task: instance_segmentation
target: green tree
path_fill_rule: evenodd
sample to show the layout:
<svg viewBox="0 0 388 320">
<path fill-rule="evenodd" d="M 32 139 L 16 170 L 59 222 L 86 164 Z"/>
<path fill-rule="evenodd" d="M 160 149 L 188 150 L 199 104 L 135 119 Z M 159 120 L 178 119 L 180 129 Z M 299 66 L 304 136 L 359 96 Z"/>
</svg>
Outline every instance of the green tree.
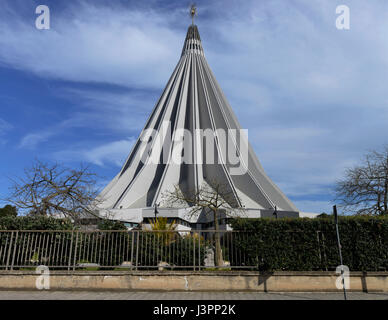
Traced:
<svg viewBox="0 0 388 320">
<path fill-rule="evenodd" d="M 99 221 L 97 227 L 100 230 L 127 230 L 126 226 L 121 222 L 119 221 L 113 220 L 103 219 Z"/>
<path fill-rule="evenodd" d="M 16 217 L 18 213 L 16 207 L 11 205 L 6 205 L 2 208 L 0 208 L 0 217 Z"/>
</svg>

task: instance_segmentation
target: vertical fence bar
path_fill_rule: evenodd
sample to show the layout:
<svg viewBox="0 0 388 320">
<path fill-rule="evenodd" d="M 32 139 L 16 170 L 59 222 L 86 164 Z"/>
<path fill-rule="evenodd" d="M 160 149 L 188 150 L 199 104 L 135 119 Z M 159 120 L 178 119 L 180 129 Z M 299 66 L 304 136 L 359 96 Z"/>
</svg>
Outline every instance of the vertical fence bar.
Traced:
<svg viewBox="0 0 388 320">
<path fill-rule="evenodd" d="M 115 238 L 115 245 L 114 252 L 115 254 L 112 260 L 112 265 L 117 265 L 117 252 L 118 240 L 120 233 L 116 233 L 114 234 Z"/>
<path fill-rule="evenodd" d="M 29 244 L 30 240 L 30 232 L 28 232 L 27 235 L 27 241 L 25 249 L 23 251 L 23 256 L 22 261 L 25 265 L 26 264 L 28 253 Z"/>
<path fill-rule="evenodd" d="M 242 265 L 242 261 L 241 250 L 239 250 L 239 261 L 240 267 Z M 244 243 L 242 237 L 241 238 L 241 233 L 237 233 L 239 234 L 239 237 L 240 243 L 242 243 L 240 242 Z"/>
<path fill-rule="evenodd" d="M 229 233 L 228 238 L 229 253 L 230 257 L 230 263 L 231 267 L 234 266 L 234 262 L 233 249 L 233 245 L 234 235 L 233 233 Z"/>
<path fill-rule="evenodd" d="M 42 252 L 41 256 L 43 256 L 43 252 L 45 252 L 44 258 L 45 256 L 48 260 L 49 256 L 47 255 L 47 251 L 48 250 L 44 251 L 45 246 L 43 245 L 45 245 L 46 233 L 43 234 L 42 247 Z M 39 251 L 40 253 L 40 249 L 39 247 Z M 39 246 L 40 248 L 40 243 Z M 39 257 L 39 254 L 38 255 Z"/>
<path fill-rule="evenodd" d="M 61 238 L 60 244 L 61 242 L 60 249 L 60 253 L 58 250 L 59 257 L 58 262 L 61 267 L 63 263 L 63 255 L 64 257 L 63 253 L 65 248 L 66 243 L 65 240 L 65 234 L 64 232 L 60 234 L 60 240 Z"/>
<path fill-rule="evenodd" d="M 97 233 L 97 235 L 98 243 L 96 245 L 96 260 L 97 258 L 97 252 L 98 250 L 98 262 L 97 262 L 101 267 L 101 252 L 102 242 L 104 238 L 102 234 L 101 233 Z M 98 245 L 98 249 L 97 250 L 97 245 Z"/>
<path fill-rule="evenodd" d="M 11 270 L 13 270 L 15 257 L 17 247 L 17 243 L 19 231 L 16 231 L 16 235 L 15 240 L 13 253 L 12 257 L 11 266 Z"/>
<path fill-rule="evenodd" d="M 71 259 L 72 251 L 73 239 L 73 235 L 74 231 L 72 230 L 70 237 L 71 237 L 70 242 L 69 254 L 68 259 L 68 271 L 70 271 Z M 67 249 L 66 252 L 67 254 Z"/>
<path fill-rule="evenodd" d="M 138 270 L 138 259 L 139 243 L 139 235 L 140 231 L 138 229 L 137 234 L 136 249 L 136 270 Z"/>
<path fill-rule="evenodd" d="M 168 263 L 171 267 L 171 245 L 175 238 L 175 234 L 171 234 L 171 238 L 169 238 L 168 245 Z"/>
<path fill-rule="evenodd" d="M 195 257 L 195 235 L 193 232 L 193 268 L 194 272 L 196 270 Z"/>
<path fill-rule="evenodd" d="M 198 269 L 200 272 L 201 268 L 201 231 L 198 231 Z"/>
<path fill-rule="evenodd" d="M 20 238 L 23 239 L 22 243 L 21 248 L 19 248 L 16 259 L 16 263 L 18 266 L 20 259 L 19 259 L 20 257 L 22 249 L 23 251 L 24 246 L 25 236 L 24 238 L 23 233 L 21 233 Z"/>
<path fill-rule="evenodd" d="M 36 262 L 35 257 L 36 259 L 36 251 L 39 235 L 39 233 L 35 232 L 35 237 L 33 247 L 33 257 L 31 262 L 34 264 Z"/>
<path fill-rule="evenodd" d="M 53 244 L 53 233 L 51 232 L 48 233 L 48 238 L 50 239 L 49 242 L 50 243 L 49 246 L 49 252 L 48 256 L 49 266 L 52 263 L 53 259 L 52 260 Z"/>
<path fill-rule="evenodd" d="M 26 265 L 30 267 L 32 255 L 31 254 L 33 250 L 33 246 L 35 237 L 35 233 L 33 232 L 31 232 L 30 235 L 30 242 L 27 249 L 26 256 Z"/>
<path fill-rule="evenodd" d="M 151 233 L 152 237 L 153 247 L 153 254 L 152 252 L 153 259 L 152 264 L 155 264 L 156 259 L 157 261 L 156 251 L 157 253 L 156 244 L 156 236 L 155 236 L 156 234 L 155 233 Z"/>
<path fill-rule="evenodd" d="M 7 255 L 6 270 L 8 270 L 9 264 L 10 256 L 13 240 L 13 236 L 14 232 L 12 231 L 11 233 L 11 237 L 9 247 L 8 245 Z"/>
<path fill-rule="evenodd" d="M 131 264 L 133 267 L 133 262 L 134 246 L 134 232 L 132 229 L 131 234 L 132 234 L 131 249 Z"/>
<path fill-rule="evenodd" d="M 1 248 L 2 252 L 2 256 L 1 261 L 2 259 L 2 264 L 6 265 L 6 257 L 8 241 L 8 233 L 6 232 L 1 234 L 4 235 L 5 241 L 5 246 Z M 4 248 L 4 251 L 3 249 Z"/>
<path fill-rule="evenodd" d="M 102 238 L 102 253 L 100 253 L 100 256 L 102 256 L 101 260 L 102 265 L 106 264 L 105 263 L 105 251 L 107 239 L 107 233 L 105 233 L 107 232 L 103 233 Z"/>
<path fill-rule="evenodd" d="M 4 266 L 3 265 L 3 259 L 1 258 L 2 256 L 3 250 L 3 246 L 1 245 L 0 248 L 0 267 Z M 0 245 L 1 243 L 2 244 L 3 234 L 5 233 L 0 232 Z"/>
<path fill-rule="evenodd" d="M 57 253 L 58 249 L 57 234 L 58 233 L 54 232 L 53 238 L 52 242 L 53 240 L 53 250 L 52 255 L 53 259 L 51 261 L 53 267 L 57 266 L 56 265 L 58 252 Z"/>
<path fill-rule="evenodd" d="M 109 252 L 110 250 L 110 256 L 108 253 L 108 266 L 112 264 L 113 256 L 113 248 L 114 244 L 113 233 L 111 232 L 109 232 L 109 240 L 108 244 L 110 249 Z"/>
<path fill-rule="evenodd" d="M 88 234 L 87 247 L 87 253 L 86 260 L 90 263 L 92 263 L 92 257 L 91 252 L 92 248 L 91 243 L 92 234 L 90 233 Z"/>
<path fill-rule="evenodd" d="M 140 265 L 144 265 L 145 263 L 143 261 L 143 256 L 145 256 L 141 253 L 143 253 L 143 249 L 147 247 L 144 246 L 144 235 L 145 234 L 141 233 L 141 242 L 139 244 L 141 249 L 140 253 L 141 252 L 139 261 L 140 263 Z"/>
<path fill-rule="evenodd" d="M 79 231 L 76 231 L 75 249 L 74 252 L 73 267 L 73 271 L 75 270 L 76 266 L 76 261 L 78 245 L 78 239 Z"/>
<path fill-rule="evenodd" d="M 99 264 L 98 260 L 97 259 L 98 246 L 100 241 L 99 242 L 99 237 L 97 232 L 93 233 L 94 244 L 93 248 L 94 248 L 93 250 L 94 254 L 93 258 L 95 263 L 98 264 Z"/>
</svg>

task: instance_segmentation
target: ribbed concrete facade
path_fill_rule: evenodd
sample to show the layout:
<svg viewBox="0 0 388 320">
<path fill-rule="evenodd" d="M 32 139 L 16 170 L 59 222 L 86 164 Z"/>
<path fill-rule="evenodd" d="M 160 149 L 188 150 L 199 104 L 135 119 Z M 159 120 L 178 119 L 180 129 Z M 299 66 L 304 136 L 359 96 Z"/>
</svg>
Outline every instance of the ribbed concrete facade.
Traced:
<svg viewBox="0 0 388 320">
<path fill-rule="evenodd" d="M 163 208 L 163 193 L 172 189 L 177 185 L 185 192 L 191 192 L 212 181 L 226 186 L 235 197 L 230 203 L 230 207 L 243 207 L 249 209 L 272 209 L 276 206 L 279 211 L 298 211 L 294 205 L 268 177 L 249 143 L 245 140 L 239 123 L 206 60 L 197 26 L 191 25 L 188 30 L 180 59 L 137 141 L 119 173 L 99 195 L 101 209 L 110 209 L 116 211 L 140 208 L 151 208 L 159 202 Z M 178 163 L 171 160 L 174 154 L 183 155 L 184 162 Z M 225 140 L 221 136 L 221 132 L 235 132 L 235 136 Z M 148 135 L 151 129 L 157 133 L 157 137 Z M 205 132 L 206 137 L 198 133 L 199 129 Z M 234 155 L 233 162 L 227 155 Z M 209 161 L 209 155 L 213 157 L 213 162 Z M 211 143 L 209 148 L 209 138 Z"/>
</svg>

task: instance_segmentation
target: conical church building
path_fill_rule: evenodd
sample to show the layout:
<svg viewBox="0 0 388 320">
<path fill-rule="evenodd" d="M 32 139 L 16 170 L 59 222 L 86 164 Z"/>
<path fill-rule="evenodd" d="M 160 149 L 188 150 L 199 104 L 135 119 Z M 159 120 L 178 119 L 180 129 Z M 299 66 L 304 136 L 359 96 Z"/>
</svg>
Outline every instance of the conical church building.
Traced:
<svg viewBox="0 0 388 320">
<path fill-rule="evenodd" d="M 242 208 L 246 217 L 265 217 L 273 215 L 295 217 L 301 216 L 300 212 L 265 173 L 235 115 L 206 60 L 197 26 L 193 24 L 189 26 L 180 59 L 147 121 L 144 128 L 120 171 L 98 196 L 100 214 L 127 223 L 129 227 L 141 223 L 146 224 L 148 220 L 158 215 L 170 218 L 176 222 L 181 229 L 202 229 L 211 228 L 212 222 L 206 217 L 187 215 L 188 207 L 172 208 L 165 205 L 163 195 L 177 186 L 185 193 L 215 181 L 225 186 L 233 196 L 230 206 Z M 182 161 L 175 161 L 180 157 Z"/>
</svg>

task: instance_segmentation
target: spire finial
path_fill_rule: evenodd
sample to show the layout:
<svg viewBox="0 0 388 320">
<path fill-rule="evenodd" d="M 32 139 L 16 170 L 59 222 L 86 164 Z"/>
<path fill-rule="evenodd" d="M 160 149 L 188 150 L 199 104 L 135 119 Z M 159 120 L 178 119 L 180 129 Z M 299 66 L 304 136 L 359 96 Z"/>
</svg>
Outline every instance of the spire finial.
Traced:
<svg viewBox="0 0 388 320">
<path fill-rule="evenodd" d="M 194 25 L 194 19 L 197 14 L 197 9 L 195 4 L 192 4 L 190 8 L 190 15 L 192 19 L 192 25 Z"/>
</svg>

